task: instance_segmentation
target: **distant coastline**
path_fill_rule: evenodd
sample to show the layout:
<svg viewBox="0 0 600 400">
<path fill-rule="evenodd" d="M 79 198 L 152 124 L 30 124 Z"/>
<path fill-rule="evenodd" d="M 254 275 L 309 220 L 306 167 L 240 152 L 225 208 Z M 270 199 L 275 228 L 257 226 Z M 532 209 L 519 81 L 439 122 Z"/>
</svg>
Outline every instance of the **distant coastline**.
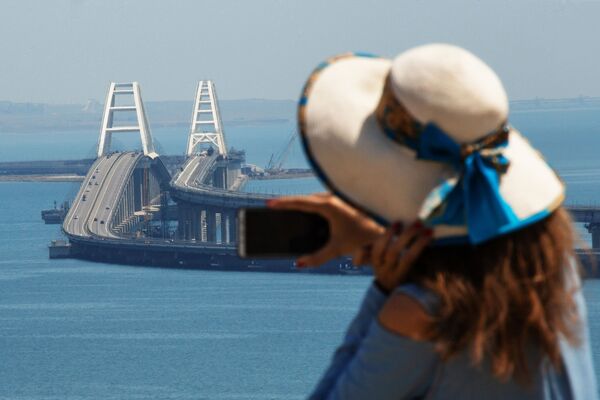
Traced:
<svg viewBox="0 0 600 400">
<path fill-rule="evenodd" d="M 0 183 L 5 182 L 80 182 L 84 180 L 84 176 L 76 175 L 0 175 Z"/>
<path fill-rule="evenodd" d="M 70 131 L 77 130 L 98 129 L 101 123 L 103 105 L 93 99 L 84 104 L 59 105 L 38 103 L 21 103 L 6 101 L 0 101 L 0 133 L 37 133 L 44 130 L 51 131 Z M 291 100 L 279 100 L 247 99 L 245 100 L 220 100 L 220 106 L 221 116 L 224 124 L 230 126 L 240 126 L 274 124 L 291 121 L 295 118 L 296 102 Z M 189 127 L 192 105 L 191 101 L 178 101 L 144 102 L 151 128 L 178 127 Z"/>
<path fill-rule="evenodd" d="M 65 131 L 97 129 L 101 121 L 103 105 L 94 100 L 90 100 L 85 104 L 60 105 L 37 103 L 22 103 L 7 101 L 0 101 L 0 133 L 37 133 L 44 130 L 51 131 Z M 287 100 L 244 99 L 240 100 L 221 100 L 220 105 L 223 123 L 230 126 L 267 125 L 294 121 L 296 113 L 296 100 Z M 548 99 L 540 98 L 510 101 L 510 113 L 547 112 L 585 110 L 600 110 L 600 97 L 591 97 L 582 96 L 574 98 Z M 188 127 L 192 104 L 191 101 L 173 101 L 147 102 L 146 105 L 150 126 L 156 128 L 172 127 L 176 128 Z"/>
<path fill-rule="evenodd" d="M 512 113 L 537 112 L 567 111 L 584 110 L 600 110 L 600 97 L 591 97 L 581 96 L 576 98 L 570 98 L 550 99 L 538 98 L 526 100 L 516 100 L 510 102 L 510 109 Z"/>
</svg>

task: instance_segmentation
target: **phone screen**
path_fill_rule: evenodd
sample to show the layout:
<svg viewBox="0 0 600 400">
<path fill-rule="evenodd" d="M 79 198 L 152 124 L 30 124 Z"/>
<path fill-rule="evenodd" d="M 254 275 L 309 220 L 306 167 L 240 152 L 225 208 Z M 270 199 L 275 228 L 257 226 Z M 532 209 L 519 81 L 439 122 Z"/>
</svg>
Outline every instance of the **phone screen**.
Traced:
<svg viewBox="0 0 600 400">
<path fill-rule="evenodd" d="M 326 244 L 329 238 L 329 225 L 326 219 L 317 214 L 298 211 L 282 210 L 275 210 L 267 208 L 249 208 L 238 210 L 238 254 L 244 258 L 252 257 L 263 258 L 276 258 L 293 257 L 314 252 Z"/>
</svg>

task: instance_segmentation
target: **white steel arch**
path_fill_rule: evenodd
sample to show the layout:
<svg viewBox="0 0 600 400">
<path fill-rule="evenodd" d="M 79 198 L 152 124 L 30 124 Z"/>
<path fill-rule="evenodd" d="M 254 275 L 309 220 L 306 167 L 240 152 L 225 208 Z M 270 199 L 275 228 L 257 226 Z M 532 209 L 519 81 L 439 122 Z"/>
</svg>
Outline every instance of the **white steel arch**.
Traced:
<svg viewBox="0 0 600 400">
<path fill-rule="evenodd" d="M 104 110 L 100 135 L 98 144 L 97 157 L 99 158 L 107 155 L 110 151 L 112 136 L 113 133 L 124 132 L 139 132 L 144 155 L 154 158 L 159 156 L 155 151 L 152 136 L 149 127 L 141 96 L 141 90 L 138 82 L 120 83 L 111 82 L 107 95 Z M 115 126 L 114 121 L 114 115 L 119 112 L 135 112 L 137 123 L 136 125 L 121 125 Z M 130 100 L 133 100 L 133 104 L 121 105 L 117 105 L 116 96 L 121 96 Z"/>
<path fill-rule="evenodd" d="M 213 82 L 209 80 L 203 80 L 198 83 L 193 111 L 192 113 L 191 128 L 189 136 L 186 154 L 188 157 L 194 154 L 196 146 L 202 143 L 208 143 L 216 147 L 219 154 L 227 156 L 227 149 L 223 131 L 216 93 Z"/>
</svg>

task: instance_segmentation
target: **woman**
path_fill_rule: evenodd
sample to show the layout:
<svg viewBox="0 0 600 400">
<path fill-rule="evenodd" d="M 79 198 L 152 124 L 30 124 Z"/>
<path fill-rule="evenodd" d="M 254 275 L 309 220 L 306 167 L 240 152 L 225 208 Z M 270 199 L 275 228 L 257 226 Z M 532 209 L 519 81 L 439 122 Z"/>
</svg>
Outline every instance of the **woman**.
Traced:
<svg viewBox="0 0 600 400">
<path fill-rule="evenodd" d="M 270 207 L 318 212 L 329 220 L 332 239 L 321 251 L 298 259 L 298 267 L 315 266 L 343 254 L 355 253 L 355 263 L 373 265 L 375 281 L 311 398 L 352 399 L 422 398 L 435 399 L 523 398 L 548 399 L 596 399 L 597 393 L 589 346 L 585 309 L 573 249 L 572 223 L 562 207 L 564 188 L 559 178 L 522 136 L 507 123 L 508 101 L 501 83 L 493 71 L 473 54 L 455 46 L 435 44 L 412 49 L 391 60 L 356 54 L 337 57 L 321 65 L 310 77 L 300 100 L 299 120 L 304 146 L 316 172 L 334 194 L 294 197 L 271 201 Z"/>
</svg>

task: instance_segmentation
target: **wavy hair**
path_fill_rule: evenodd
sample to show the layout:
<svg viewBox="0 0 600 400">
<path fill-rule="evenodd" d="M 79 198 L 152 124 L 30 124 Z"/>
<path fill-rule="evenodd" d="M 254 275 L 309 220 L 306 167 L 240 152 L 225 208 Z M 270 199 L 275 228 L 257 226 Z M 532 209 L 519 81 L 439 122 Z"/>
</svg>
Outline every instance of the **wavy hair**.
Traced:
<svg viewBox="0 0 600 400">
<path fill-rule="evenodd" d="M 422 254 L 416 266 L 410 272 L 409 280 L 416 282 L 437 294 L 441 300 L 439 311 L 428 330 L 427 338 L 435 343 L 440 354 L 445 360 L 464 350 L 468 350 L 474 364 L 479 365 L 485 358 L 490 361 L 492 373 L 502 381 L 513 378 L 522 383 L 528 383 L 532 379 L 526 349 L 532 344 L 537 350 L 539 363 L 545 355 L 558 370 L 562 363 L 558 340 L 561 336 L 573 344 L 578 344 L 579 319 L 573 294 L 579 289 L 575 275 L 581 272 L 575 260 L 574 247 L 575 238 L 570 217 L 562 207 L 547 218 L 528 227 L 477 246 L 453 246 L 431 248 Z"/>
</svg>

